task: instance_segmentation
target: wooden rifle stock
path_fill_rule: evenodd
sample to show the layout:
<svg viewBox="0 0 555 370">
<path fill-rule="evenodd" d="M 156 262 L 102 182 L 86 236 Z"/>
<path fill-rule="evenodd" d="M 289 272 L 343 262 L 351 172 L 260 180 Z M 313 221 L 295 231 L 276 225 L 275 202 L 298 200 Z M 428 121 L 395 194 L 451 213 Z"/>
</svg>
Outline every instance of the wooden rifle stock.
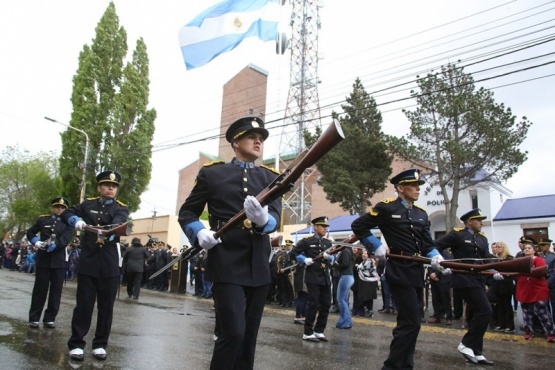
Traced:
<svg viewBox="0 0 555 370">
<path fill-rule="evenodd" d="M 346 248 L 346 246 L 336 245 L 338 246 L 333 246 L 324 252 L 330 255 L 331 255 L 339 253 L 341 251 Z M 353 235 L 348 238 L 342 241 L 342 242 L 351 244 L 356 242 L 359 239 L 355 236 Z M 320 253 L 318 256 L 313 259 L 314 261 L 324 258 L 323 253 Z M 365 246 L 361 245 L 361 249 Z"/>
<path fill-rule="evenodd" d="M 470 272 L 479 272 L 489 270 L 495 270 L 501 273 L 507 273 L 532 274 L 532 258 L 526 257 L 522 257 L 511 260 L 481 264 L 473 264 L 457 262 L 446 260 L 440 263 L 441 267 L 459 270 L 464 270 Z M 394 254 L 388 254 L 388 257 L 394 259 L 409 260 L 415 262 L 426 264 L 431 264 L 431 260 L 432 259 L 418 256 L 409 256 Z"/>
<path fill-rule="evenodd" d="M 272 248 L 277 247 L 281 247 L 283 239 L 283 236 L 281 235 L 279 235 L 271 239 L 271 244 Z"/>
<path fill-rule="evenodd" d="M 108 236 L 114 235 L 119 236 L 130 236 L 132 229 L 132 222 L 127 222 L 112 228 L 108 229 L 104 229 L 97 227 L 85 225 L 84 230 L 88 231 L 97 235 Z"/>
<path fill-rule="evenodd" d="M 302 157 L 298 161 L 296 160 L 271 184 L 257 195 L 257 199 L 261 205 L 266 205 L 291 190 L 294 184 L 307 168 L 313 165 L 341 141 L 345 138 L 338 120 L 334 120 L 332 124 L 328 127 L 320 137 L 307 151 L 302 153 Z M 214 234 L 215 239 L 219 238 L 229 229 L 238 223 L 246 220 L 246 215 L 244 210 L 242 210 L 234 216 Z"/>
</svg>

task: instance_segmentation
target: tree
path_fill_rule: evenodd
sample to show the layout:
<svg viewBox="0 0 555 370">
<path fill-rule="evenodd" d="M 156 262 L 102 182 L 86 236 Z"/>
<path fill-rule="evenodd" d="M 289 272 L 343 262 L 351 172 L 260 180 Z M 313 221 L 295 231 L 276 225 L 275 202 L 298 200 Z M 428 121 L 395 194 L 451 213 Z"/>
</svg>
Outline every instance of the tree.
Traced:
<svg viewBox="0 0 555 370">
<path fill-rule="evenodd" d="M 519 166 L 527 159 L 527 153 L 518 149 L 526 136 L 531 123 L 525 116 L 518 123 L 510 108 L 495 102 L 492 92 L 484 88 L 475 89 L 472 76 L 453 64 L 442 67 L 440 72 L 428 74 L 425 78 L 418 79 L 417 83 L 420 91 L 411 91 L 411 95 L 417 100 L 418 108 L 414 111 L 403 111 L 411 123 L 409 134 L 400 138 L 390 137 L 389 142 L 393 151 L 403 158 L 428 170 L 431 174 L 428 183 L 440 186 L 444 199 L 447 231 L 456 225 L 459 191 L 486 182 L 507 180 L 517 171 Z"/>
<path fill-rule="evenodd" d="M 7 147 L 0 155 L 0 194 L 0 234 L 12 233 L 17 242 L 23 237 L 26 230 L 36 219 L 40 214 L 49 213 L 51 199 L 61 195 L 61 183 L 58 176 L 57 157 L 52 153 L 46 153 L 42 152 L 32 155 L 25 151 L 23 152 L 17 147 Z"/>
<path fill-rule="evenodd" d="M 156 111 L 148 108 L 149 94 L 149 64 L 146 46 L 142 38 L 138 40 L 130 62 L 124 63 L 127 52 L 127 35 L 124 28 L 120 27 L 114 4 L 110 4 L 96 27 L 96 34 L 91 46 L 85 44 L 79 56 L 79 65 L 73 81 L 71 126 L 81 129 L 88 134 L 90 142 L 90 155 L 86 170 L 86 188 L 89 195 L 95 194 L 96 185 L 95 174 L 102 171 L 111 169 L 122 173 L 122 186 L 118 195 L 128 206 L 131 212 L 137 210 L 140 204 L 140 195 L 145 191 L 151 176 L 152 165 L 150 161 Z M 62 153 L 60 159 L 60 171 L 66 193 L 71 202 L 77 202 L 79 195 L 85 146 L 83 135 L 72 130 L 67 130 L 62 135 Z"/>
<path fill-rule="evenodd" d="M 340 143 L 317 163 L 318 170 L 322 176 L 318 181 L 326 193 L 326 198 L 334 203 L 340 203 L 341 207 L 352 214 L 363 214 L 371 204 L 370 200 L 374 194 L 383 191 L 391 171 L 392 155 L 388 152 L 385 137 L 381 130 L 382 117 L 375 100 L 366 92 L 358 77 L 353 85 L 353 90 L 342 107 L 345 114 L 340 117 L 336 112 L 332 112 L 332 117 L 339 120 L 345 135 L 346 139 Z M 305 132 L 305 141 L 309 146 L 321 135 L 318 129 L 315 135 Z"/>
</svg>

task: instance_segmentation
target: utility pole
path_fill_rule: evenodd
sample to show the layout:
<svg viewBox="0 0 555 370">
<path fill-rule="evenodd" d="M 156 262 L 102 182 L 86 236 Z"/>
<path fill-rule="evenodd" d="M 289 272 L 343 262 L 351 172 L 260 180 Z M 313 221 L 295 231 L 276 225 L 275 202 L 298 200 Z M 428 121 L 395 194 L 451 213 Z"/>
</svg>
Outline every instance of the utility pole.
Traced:
<svg viewBox="0 0 555 370">
<path fill-rule="evenodd" d="M 80 203 L 84 201 L 86 186 L 86 173 L 88 161 L 89 151 L 89 138 L 86 132 L 82 130 L 48 117 L 43 117 L 47 120 L 64 126 L 81 133 L 84 134 L 86 139 L 85 144 L 85 150 L 83 166 L 82 173 L 81 189 L 80 196 Z"/>
</svg>

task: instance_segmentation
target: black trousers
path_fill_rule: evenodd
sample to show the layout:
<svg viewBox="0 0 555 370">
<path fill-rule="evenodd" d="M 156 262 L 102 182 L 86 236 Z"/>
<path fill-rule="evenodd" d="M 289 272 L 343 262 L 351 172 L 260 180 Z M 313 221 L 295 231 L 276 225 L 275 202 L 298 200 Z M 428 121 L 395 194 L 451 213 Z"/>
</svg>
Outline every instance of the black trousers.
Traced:
<svg viewBox="0 0 555 370">
<path fill-rule="evenodd" d="M 464 318 L 465 313 L 463 312 L 464 310 L 464 304 L 463 299 L 461 295 L 457 289 L 453 289 L 453 313 L 455 318 Z"/>
<path fill-rule="evenodd" d="M 392 296 L 396 304 L 398 313 L 397 318 L 397 325 L 393 330 L 393 339 L 390 345 L 390 353 L 382 368 L 383 369 L 412 369 L 414 365 L 413 358 L 417 339 L 421 326 L 421 309 L 423 306 L 423 288 L 400 285 L 389 283 Z"/>
<path fill-rule="evenodd" d="M 442 284 L 433 281 L 430 285 L 432 298 L 432 303 L 434 311 L 434 317 L 438 319 L 442 318 L 443 314 L 445 314 L 447 320 L 451 320 L 452 318 L 451 298 L 450 293 L 450 284 L 446 283 Z"/>
<path fill-rule="evenodd" d="M 218 339 L 216 340 L 210 366 L 211 370 L 240 370 L 253 369 L 257 337 L 266 299 L 270 285 L 251 287 L 227 283 L 214 283 L 212 288 L 218 322 Z"/>
<path fill-rule="evenodd" d="M 472 349 L 475 355 L 482 355 L 483 347 L 483 338 L 491 320 L 492 314 L 492 308 L 484 289 L 478 287 L 476 288 L 467 288 L 457 289 L 464 300 L 467 304 L 467 316 L 469 323 L 469 329 L 462 339 L 462 344 Z"/>
<path fill-rule="evenodd" d="M 78 279 L 76 299 L 76 306 L 74 310 L 71 324 L 72 334 L 68 342 L 68 348 L 71 350 L 75 348 L 84 348 L 86 343 L 84 339 L 90 328 L 95 303 L 97 300 L 97 309 L 98 313 L 96 330 L 92 345 L 92 349 L 101 348 L 106 348 L 111 328 L 113 312 L 113 307 L 119 285 L 119 276 L 114 277 L 100 278 L 79 274 Z"/>
<path fill-rule="evenodd" d="M 293 300 L 293 288 L 288 274 L 279 274 L 278 276 L 280 288 L 281 297 L 280 300 L 283 304 L 290 304 Z"/>
<path fill-rule="evenodd" d="M 497 294 L 497 325 L 502 328 L 511 329 L 515 329 L 514 318 L 514 314 L 512 304 L 512 293 L 507 294 Z"/>
<path fill-rule="evenodd" d="M 308 294 L 308 301 L 305 320 L 304 330 L 304 334 L 309 335 L 313 334 L 315 332 L 320 333 L 324 333 L 327 323 L 329 312 L 331 305 L 331 287 L 328 285 L 320 285 L 312 283 L 306 283 Z"/>
<path fill-rule="evenodd" d="M 127 290 L 128 296 L 132 296 L 137 298 L 139 297 L 140 289 L 141 282 L 143 274 L 142 272 L 127 272 Z"/>
<path fill-rule="evenodd" d="M 48 301 L 47 308 L 44 313 L 43 322 L 54 322 L 59 310 L 61 297 L 65 274 L 65 269 L 38 268 L 36 269 L 35 280 L 32 295 L 31 305 L 29 313 L 29 322 L 39 322 L 47 298 L 48 296 Z"/>
</svg>

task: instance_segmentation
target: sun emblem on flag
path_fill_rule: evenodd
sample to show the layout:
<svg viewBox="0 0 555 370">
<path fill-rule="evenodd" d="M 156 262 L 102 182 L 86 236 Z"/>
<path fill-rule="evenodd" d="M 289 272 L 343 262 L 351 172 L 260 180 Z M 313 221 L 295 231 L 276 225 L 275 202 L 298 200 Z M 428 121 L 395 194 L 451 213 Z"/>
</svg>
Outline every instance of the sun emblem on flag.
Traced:
<svg viewBox="0 0 555 370">
<path fill-rule="evenodd" d="M 243 23 L 240 18 L 236 17 L 238 18 L 235 18 L 233 23 L 235 27 L 239 29 L 240 28 L 242 27 Z"/>
</svg>

